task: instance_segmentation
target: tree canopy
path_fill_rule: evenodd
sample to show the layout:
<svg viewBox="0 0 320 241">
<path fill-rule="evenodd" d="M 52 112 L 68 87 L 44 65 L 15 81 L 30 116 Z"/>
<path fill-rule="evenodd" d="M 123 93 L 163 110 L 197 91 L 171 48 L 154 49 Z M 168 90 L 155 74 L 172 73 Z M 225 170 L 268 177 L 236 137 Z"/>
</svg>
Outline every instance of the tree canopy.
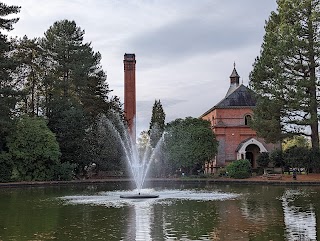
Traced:
<svg viewBox="0 0 320 241">
<path fill-rule="evenodd" d="M 216 140 L 215 136 L 210 127 L 210 122 L 196 118 L 188 117 L 184 119 L 177 119 L 169 123 L 168 124 L 166 129 L 164 138 L 166 151 L 168 156 L 168 160 L 174 168 L 185 168 L 190 171 L 196 167 L 202 166 L 205 162 L 210 160 L 214 157 L 217 152 L 218 143 Z"/>
<path fill-rule="evenodd" d="M 12 158 L 16 177 L 19 180 L 49 180 L 53 178 L 54 172 L 53 167 L 58 164 L 60 154 L 59 145 L 54 134 L 48 128 L 45 121 L 41 118 L 37 118 L 23 117 L 18 121 L 13 134 L 8 137 L 8 141 L 9 153 Z"/>
<path fill-rule="evenodd" d="M 93 51 L 91 43 L 84 43 L 84 32 L 76 23 L 65 19 L 53 23 L 42 37 L 30 39 L 26 36 L 19 38 L 12 38 L 8 40 L 4 34 L 0 34 L 0 126 L 0 166 L 7 174 L 0 173 L 0 180 L 9 180 L 14 166 L 15 177 L 22 180 L 38 180 L 48 178 L 49 174 L 39 175 L 40 166 L 53 172 L 56 177 L 69 179 L 74 167 L 78 166 L 77 170 L 80 174 L 87 165 L 94 161 L 107 169 L 112 167 L 121 167 L 114 162 L 118 146 L 107 132 L 102 138 L 106 138 L 105 145 L 112 143 L 104 152 L 88 155 L 95 148 L 104 141 L 92 142 L 100 116 L 104 114 L 108 116 L 110 108 L 114 110 L 123 118 L 122 104 L 117 96 L 110 96 L 111 91 L 106 80 L 106 75 L 101 65 L 101 53 Z M 36 146 L 45 148 L 38 140 L 31 137 L 46 131 L 45 126 L 53 132 L 61 152 L 57 160 L 48 159 L 44 153 L 40 153 Z M 0 2 L 0 30 L 13 30 L 13 24 L 17 22 L 19 18 L 3 18 L 10 14 L 18 13 L 21 7 L 9 6 Z M 35 134 L 30 130 L 24 138 L 15 131 L 19 130 L 25 131 L 21 125 L 28 129 L 34 128 Z M 27 141 L 31 143 L 23 143 L 25 149 L 16 148 L 15 143 Z M 21 164 L 12 163 L 11 157 L 15 160 L 21 159 Z M 33 152 L 38 150 L 39 159 L 44 158 L 40 162 Z M 38 117 L 45 118 L 45 122 L 39 124 Z M 28 151 L 27 147 L 34 147 Z M 26 156 L 19 156 L 19 152 Z M 87 160 L 92 156 L 94 160 Z"/>
<path fill-rule="evenodd" d="M 12 19 L 5 18 L 7 15 L 19 13 L 21 7 L 15 6 L 9 6 L 1 2 L 0 3 L 0 63 L 0 114 L 0 152 L 6 149 L 6 143 L 5 139 L 9 132 L 9 130 L 12 124 L 12 118 L 14 114 L 15 110 L 15 106 L 20 96 L 20 94 L 15 83 L 12 80 L 11 72 L 16 68 L 16 64 L 8 54 L 11 48 L 11 43 L 7 40 L 7 36 L 3 34 L 3 30 L 9 31 L 13 29 L 13 24 L 17 22 L 20 18 L 10 18 Z"/>
</svg>

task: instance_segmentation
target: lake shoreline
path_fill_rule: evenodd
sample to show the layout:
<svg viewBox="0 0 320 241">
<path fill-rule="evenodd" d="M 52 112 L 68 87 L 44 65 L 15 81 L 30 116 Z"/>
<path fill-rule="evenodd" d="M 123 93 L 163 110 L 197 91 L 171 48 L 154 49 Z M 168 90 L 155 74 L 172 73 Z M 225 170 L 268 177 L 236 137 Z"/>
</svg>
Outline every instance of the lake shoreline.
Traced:
<svg viewBox="0 0 320 241">
<path fill-rule="evenodd" d="M 297 180 L 293 180 L 292 175 L 283 175 L 282 179 L 276 180 L 270 180 L 266 179 L 261 176 L 252 177 L 245 179 L 235 179 L 223 177 L 211 178 L 191 178 L 187 177 L 175 178 L 155 178 L 147 179 L 148 182 L 171 182 L 192 183 L 196 182 L 219 183 L 223 183 L 251 185 L 302 185 L 306 186 L 308 185 L 312 186 L 316 185 L 320 185 L 320 174 L 309 174 L 307 175 L 298 175 Z M 67 185 L 99 184 L 102 184 L 112 182 L 130 182 L 133 180 L 129 178 L 113 178 L 97 179 L 86 179 L 67 181 L 41 181 L 19 182 L 14 182 L 0 183 L 0 188 L 9 187 L 21 187 L 44 186 Z"/>
</svg>

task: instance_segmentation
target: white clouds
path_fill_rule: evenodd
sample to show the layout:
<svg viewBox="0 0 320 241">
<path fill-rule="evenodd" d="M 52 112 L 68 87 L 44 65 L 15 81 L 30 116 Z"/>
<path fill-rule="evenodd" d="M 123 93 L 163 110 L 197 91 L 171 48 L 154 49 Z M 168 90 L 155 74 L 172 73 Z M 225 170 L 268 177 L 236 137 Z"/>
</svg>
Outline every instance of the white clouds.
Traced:
<svg viewBox="0 0 320 241">
<path fill-rule="evenodd" d="M 102 66 L 107 73 L 109 86 L 122 100 L 123 94 L 123 53 L 135 53 L 137 61 L 137 92 L 138 130 L 147 129 L 149 124 L 152 107 L 155 99 L 161 99 L 168 121 L 180 117 L 200 115 L 223 98 L 229 86 L 229 76 L 232 70 L 233 64 L 236 60 L 238 73 L 243 77 L 244 83 L 248 83 L 248 76 L 255 58 L 259 53 L 264 31 L 264 24 L 271 11 L 276 9 L 276 0 L 230 0 L 226 1 L 214 0 L 87 0 L 4 0 L 5 4 L 21 6 L 20 21 L 15 25 L 11 35 L 16 36 L 40 37 L 55 21 L 65 19 L 73 20 L 86 32 L 84 41 L 91 42 L 94 49 L 102 54 Z"/>
</svg>

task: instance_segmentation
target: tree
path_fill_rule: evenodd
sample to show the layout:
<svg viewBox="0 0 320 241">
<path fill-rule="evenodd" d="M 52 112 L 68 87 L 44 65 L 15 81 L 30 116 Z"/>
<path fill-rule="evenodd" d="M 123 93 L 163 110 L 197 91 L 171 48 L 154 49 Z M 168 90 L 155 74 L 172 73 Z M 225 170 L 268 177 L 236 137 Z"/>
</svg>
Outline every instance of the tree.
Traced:
<svg viewBox="0 0 320 241">
<path fill-rule="evenodd" d="M 278 149 L 274 150 L 274 151 L 270 153 L 270 160 L 272 164 L 276 167 L 281 167 L 283 169 L 285 165 L 283 154 L 283 151 L 279 149 Z"/>
<path fill-rule="evenodd" d="M 124 171 L 124 162 L 122 162 L 124 153 L 123 152 L 119 138 L 116 134 L 115 126 L 113 125 L 111 120 L 109 118 L 112 116 L 111 113 L 109 117 L 102 115 L 98 116 L 96 121 L 87 131 L 85 139 L 86 144 L 85 147 L 85 152 L 86 154 L 83 159 L 84 164 L 88 166 L 94 163 L 97 171 Z M 124 121 L 120 117 L 115 121 Z"/>
<path fill-rule="evenodd" d="M 83 43 L 84 31 L 73 21 L 63 20 L 55 22 L 45 33 L 45 37 L 41 41 L 41 45 L 46 54 L 46 62 L 47 72 L 44 83 L 46 106 L 46 114 L 49 120 L 48 124 L 50 128 L 56 134 L 61 149 L 62 155 L 61 159 L 63 162 L 68 161 L 79 164 L 79 172 L 82 172 L 88 161 L 86 150 L 86 140 L 92 137 L 86 137 L 90 132 L 86 131 L 93 127 L 100 113 L 105 113 L 112 108 L 120 109 L 120 104 L 117 98 L 107 99 L 110 91 L 106 81 L 106 76 L 100 64 L 101 56 L 99 52 L 95 53 L 92 48 L 90 43 Z"/>
<path fill-rule="evenodd" d="M 155 100 L 152 110 L 152 114 L 149 128 L 150 142 L 153 148 L 154 147 L 155 147 L 161 137 L 165 127 L 165 114 L 160 100 Z"/>
<path fill-rule="evenodd" d="M 44 119 L 40 118 L 23 117 L 18 121 L 13 134 L 8 137 L 8 143 L 9 153 L 12 157 L 15 177 L 19 180 L 49 180 L 53 179 L 55 166 L 59 164 L 59 160 L 60 152 L 58 143 L 54 134 L 48 128 Z"/>
<path fill-rule="evenodd" d="M 165 131 L 164 142 L 165 140 L 165 150 L 167 153 L 169 162 L 173 169 L 181 168 L 185 168 L 187 172 L 191 172 L 193 168 L 200 168 L 207 161 L 211 160 L 217 152 L 217 142 L 214 134 L 210 128 L 210 122 L 192 117 L 188 117 L 184 119 L 177 119 L 169 123 L 168 124 Z"/>
<path fill-rule="evenodd" d="M 257 162 L 260 167 L 264 168 L 268 167 L 270 160 L 269 153 L 267 152 L 264 152 L 260 153 L 260 154 L 257 159 Z"/>
<path fill-rule="evenodd" d="M 108 94 L 111 92 L 106 82 L 106 76 L 100 64 L 101 56 L 99 52 L 95 53 L 92 48 L 90 43 L 83 43 L 84 31 L 73 21 L 64 20 L 55 22 L 46 32 L 45 36 L 41 41 L 41 46 L 46 50 L 47 66 L 48 71 L 46 84 L 48 105 L 48 116 L 50 116 L 52 105 L 55 105 L 55 101 L 60 101 L 59 99 L 66 101 L 79 103 L 83 108 L 87 115 L 96 116 L 100 113 L 106 112 L 110 107 L 108 100 Z"/>
<path fill-rule="evenodd" d="M 310 143 L 308 139 L 306 137 L 302 136 L 295 136 L 291 138 L 287 138 L 283 141 L 282 146 L 283 151 L 287 151 L 286 150 L 295 146 L 298 147 L 308 148 L 310 147 Z"/>
<path fill-rule="evenodd" d="M 39 116 L 44 114 L 44 90 L 45 92 L 44 85 L 45 72 L 44 63 L 44 51 L 40 46 L 36 38 L 32 39 L 28 39 L 25 35 L 22 39 L 13 39 L 12 41 L 13 49 L 12 53 L 12 57 L 18 65 L 14 72 L 14 81 L 19 84 L 23 95 L 19 108 L 21 113 L 22 112 L 31 116 Z"/>
<path fill-rule="evenodd" d="M 17 102 L 20 94 L 17 90 L 11 76 L 12 71 L 16 68 L 16 65 L 12 59 L 8 54 L 11 47 L 6 35 L 4 35 L 1 31 L 0 36 L 0 61 L 1 65 L 0 72 L 0 129 L 0 153 L 6 149 L 6 143 L 5 139 L 9 132 L 12 124 L 12 117 L 14 113 L 14 109 Z M 5 30 L 9 31 L 13 29 L 13 24 L 17 22 L 20 18 L 14 18 L 8 19 L 3 17 L 8 15 L 13 14 L 19 13 L 21 7 L 15 6 L 9 6 L 5 4 L 0 2 L 0 30 Z"/>
<path fill-rule="evenodd" d="M 319 62 L 318 57 L 320 53 L 320 13 L 319 9 L 320 5 L 320 0 L 278 0 L 278 12 L 272 12 L 265 28 L 265 34 L 260 55 L 255 61 L 253 70 L 250 75 L 250 86 L 257 94 L 259 98 L 263 98 L 262 104 L 257 106 L 254 112 L 255 116 L 254 123 L 254 127 L 263 137 L 267 136 L 265 129 L 269 123 L 277 128 L 276 132 L 278 141 L 285 137 L 296 135 L 311 136 L 312 149 L 319 149 L 319 144 L 318 125 L 319 119 L 317 111 L 319 103 L 317 96 L 317 89 L 319 85 L 316 74 L 318 70 Z M 266 116 L 275 116 L 275 119 L 270 118 L 264 122 L 266 125 L 258 124 Z M 309 128 L 312 134 L 308 133 Z"/>
<path fill-rule="evenodd" d="M 84 162 L 86 161 L 85 157 L 86 155 L 85 146 L 86 144 L 84 140 L 88 126 L 88 121 L 83 111 L 80 106 L 76 105 L 76 103 L 69 103 L 62 100 L 59 105 L 54 105 L 52 111 L 51 119 L 49 121 L 49 126 L 51 130 L 56 134 L 57 140 L 59 144 L 61 152 L 61 162 L 69 162 L 73 163 L 78 164 L 79 172 L 85 166 Z"/>
<path fill-rule="evenodd" d="M 310 153 L 311 155 L 310 149 L 303 147 L 299 147 L 295 146 L 288 149 L 284 152 L 284 156 L 285 162 L 286 163 L 288 167 L 297 168 L 306 168 L 307 172 L 311 166 Z"/>
<path fill-rule="evenodd" d="M 143 131 L 139 134 L 141 135 L 138 137 L 137 145 L 140 157 L 142 157 L 141 154 L 142 156 L 149 147 L 150 149 L 150 137 L 147 131 Z"/>
<path fill-rule="evenodd" d="M 22 7 L 16 6 L 9 6 L 4 3 L 0 2 L 0 29 L 6 30 L 8 31 L 13 30 L 13 23 L 14 25 L 17 21 L 18 23 L 19 18 L 16 18 L 6 19 L 2 17 L 12 14 L 15 14 L 20 12 L 20 8 Z"/>
</svg>

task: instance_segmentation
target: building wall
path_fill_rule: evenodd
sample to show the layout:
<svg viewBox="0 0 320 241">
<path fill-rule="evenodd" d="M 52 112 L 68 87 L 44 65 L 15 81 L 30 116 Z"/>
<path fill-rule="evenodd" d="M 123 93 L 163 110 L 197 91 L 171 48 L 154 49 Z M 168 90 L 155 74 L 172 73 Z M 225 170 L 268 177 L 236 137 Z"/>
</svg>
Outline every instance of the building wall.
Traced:
<svg viewBox="0 0 320 241">
<path fill-rule="evenodd" d="M 245 115 L 253 115 L 253 108 L 245 107 L 243 108 L 237 108 L 215 109 L 206 115 L 202 117 L 202 118 L 211 122 L 211 126 L 213 131 L 214 132 L 219 143 L 217 156 L 216 157 L 212 164 L 217 167 L 224 166 L 229 162 L 237 159 L 237 155 L 236 150 L 240 143 L 250 138 L 254 138 L 261 142 L 265 146 L 268 151 L 271 151 L 277 146 L 273 144 L 267 144 L 262 138 L 258 138 L 256 132 L 247 125 L 245 125 Z"/>
</svg>

